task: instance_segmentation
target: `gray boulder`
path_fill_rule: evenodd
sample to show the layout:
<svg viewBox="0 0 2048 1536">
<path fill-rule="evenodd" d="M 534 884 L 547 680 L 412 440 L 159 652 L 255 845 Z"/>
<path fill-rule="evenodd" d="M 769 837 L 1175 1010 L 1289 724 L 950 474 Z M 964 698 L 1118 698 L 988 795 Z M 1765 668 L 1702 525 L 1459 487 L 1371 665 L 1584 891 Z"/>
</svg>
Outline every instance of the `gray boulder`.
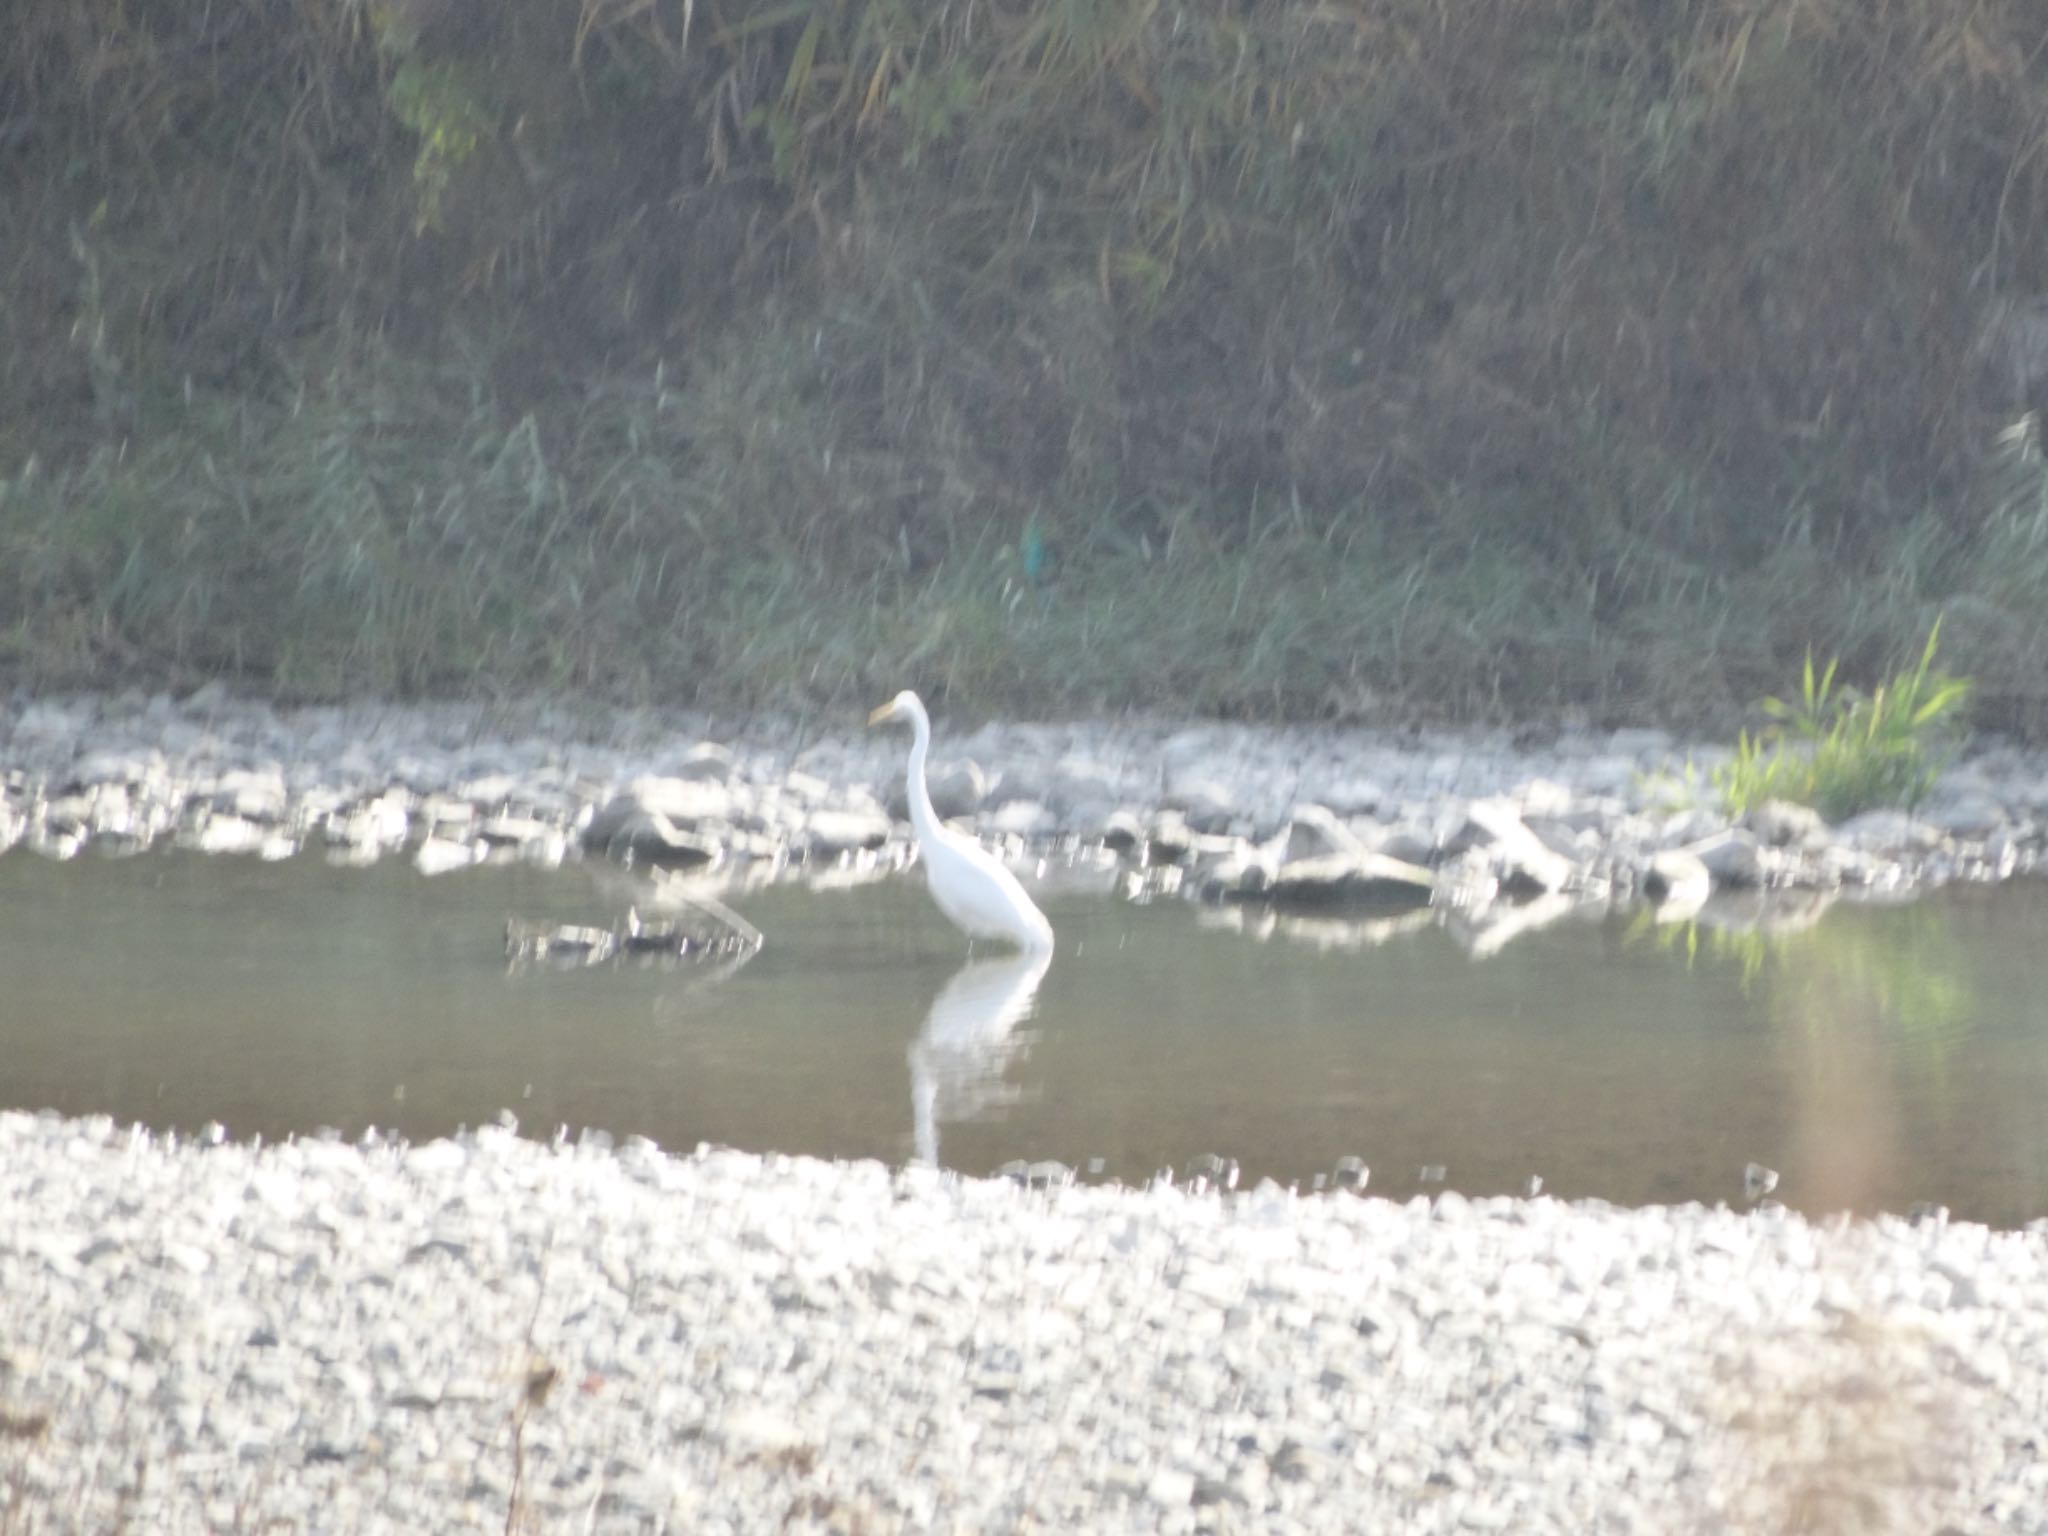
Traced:
<svg viewBox="0 0 2048 1536">
<path fill-rule="evenodd" d="M 1997 797 L 1987 791 L 1976 789 L 1964 789 L 1956 793 L 1940 795 L 1922 811 L 1923 820 L 1941 832 L 1953 837 L 1971 839 L 1985 838 L 2008 821 L 2006 809 Z"/>
<path fill-rule="evenodd" d="M 1694 843 L 1685 851 L 1696 857 L 1707 870 L 1716 887 L 1754 888 L 1764 883 L 1765 875 L 1762 851 L 1755 836 L 1746 830 L 1731 829 Z"/>
<path fill-rule="evenodd" d="M 1428 869 L 1379 854 L 1337 855 L 1287 862 L 1276 871 L 1268 888 L 1275 903 L 1304 906 L 1367 906 L 1383 908 L 1421 907 L 1434 898 L 1434 879 Z"/>
<path fill-rule="evenodd" d="M 1941 829 L 1898 808 L 1879 808 L 1847 819 L 1835 829 L 1835 836 L 1842 843 L 1862 851 L 1895 855 L 1907 852 L 1924 852 L 1938 846 L 1942 840 Z"/>
<path fill-rule="evenodd" d="M 1814 808 L 1781 800 L 1768 800 L 1752 808 L 1742 819 L 1742 824 L 1755 834 L 1763 845 L 1779 848 L 1815 849 L 1827 844 L 1829 836 L 1824 818 Z"/>
<path fill-rule="evenodd" d="M 1703 902 L 1711 891 L 1712 877 L 1707 865 L 1697 854 L 1682 849 L 1668 849 L 1653 853 L 1643 867 L 1640 876 L 1641 889 L 1652 901 L 1682 904 Z"/>
<path fill-rule="evenodd" d="M 583 832 L 584 848 L 630 864 L 672 868 L 696 867 L 713 861 L 719 855 L 720 843 L 698 832 L 681 829 L 663 814 L 643 808 L 626 796 L 619 796 L 598 811 Z"/>
<path fill-rule="evenodd" d="M 1465 823 L 1457 836 L 1469 847 L 1481 848 L 1504 893 L 1514 896 L 1542 895 L 1561 891 L 1571 880 L 1576 870 L 1571 860 L 1549 848 L 1523 823 L 1513 804 L 1505 799 L 1476 800 L 1467 807 Z"/>
</svg>

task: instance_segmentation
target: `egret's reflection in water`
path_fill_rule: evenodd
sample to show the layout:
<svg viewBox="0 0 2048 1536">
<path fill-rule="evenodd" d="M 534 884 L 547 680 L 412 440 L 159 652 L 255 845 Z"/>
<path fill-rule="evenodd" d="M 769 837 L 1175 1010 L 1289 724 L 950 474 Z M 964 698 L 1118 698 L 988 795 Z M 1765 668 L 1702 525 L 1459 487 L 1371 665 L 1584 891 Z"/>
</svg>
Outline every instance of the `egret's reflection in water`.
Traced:
<svg viewBox="0 0 2048 1536">
<path fill-rule="evenodd" d="M 940 1123 L 968 1121 L 1016 1098 L 1017 1089 L 1004 1077 L 1010 1066 L 1024 1054 L 1030 1042 L 1018 1027 L 1031 1016 L 1039 986 L 1052 960 L 1050 950 L 969 961 L 938 993 L 909 1052 L 916 1157 L 927 1164 L 937 1164 Z"/>
</svg>

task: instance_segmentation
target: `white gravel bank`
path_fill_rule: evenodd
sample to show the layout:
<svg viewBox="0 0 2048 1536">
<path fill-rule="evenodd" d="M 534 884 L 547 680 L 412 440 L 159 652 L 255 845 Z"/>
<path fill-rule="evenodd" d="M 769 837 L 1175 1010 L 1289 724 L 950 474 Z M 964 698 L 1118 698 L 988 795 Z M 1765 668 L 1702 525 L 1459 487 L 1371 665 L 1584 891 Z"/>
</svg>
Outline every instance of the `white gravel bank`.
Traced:
<svg viewBox="0 0 2048 1536">
<path fill-rule="evenodd" d="M 535 1144 L 502 1131 L 420 1146 L 175 1144 L 97 1122 L 0 1114 L 0 1531 L 504 1531 L 567 1531 L 1505 1531 L 2048 1530 L 2048 1234 L 1936 1223 L 1813 1224 L 1784 1212 L 1580 1207 L 1537 1201 L 1294 1199 L 1269 1187 L 1230 1198 L 1078 1186 L 1047 1192 L 858 1164 Z"/>
</svg>

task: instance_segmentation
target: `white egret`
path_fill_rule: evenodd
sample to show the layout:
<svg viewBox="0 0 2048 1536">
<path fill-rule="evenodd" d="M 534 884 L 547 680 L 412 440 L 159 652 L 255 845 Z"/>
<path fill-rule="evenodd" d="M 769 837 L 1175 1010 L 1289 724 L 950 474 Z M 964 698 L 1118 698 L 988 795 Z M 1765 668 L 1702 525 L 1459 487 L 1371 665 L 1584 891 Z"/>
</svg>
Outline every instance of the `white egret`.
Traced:
<svg viewBox="0 0 2048 1536">
<path fill-rule="evenodd" d="M 916 692 L 905 690 L 870 714 L 869 725 L 908 719 L 915 733 L 908 760 L 907 789 L 910 816 L 933 899 L 944 915 L 972 938 L 1007 940 L 1030 954 L 1051 950 L 1053 928 L 1012 872 L 975 840 L 943 826 L 934 809 L 927 786 L 926 762 L 931 732 L 929 715 Z"/>
</svg>

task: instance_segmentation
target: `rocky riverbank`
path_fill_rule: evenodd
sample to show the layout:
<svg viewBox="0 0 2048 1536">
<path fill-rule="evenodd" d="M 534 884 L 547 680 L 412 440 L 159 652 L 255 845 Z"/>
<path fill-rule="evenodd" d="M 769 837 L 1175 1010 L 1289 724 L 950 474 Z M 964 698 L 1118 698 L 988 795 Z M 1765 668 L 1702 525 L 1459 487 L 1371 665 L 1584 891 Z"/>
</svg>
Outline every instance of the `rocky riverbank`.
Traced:
<svg viewBox="0 0 2048 1536">
<path fill-rule="evenodd" d="M 2048 1531 L 2048 1229 L 2004 1233 L 1940 1220 L 1810 1223 L 1786 1211 L 1354 1197 L 1017 1184 L 719 1152 L 672 1158 L 643 1143 L 535 1144 L 503 1130 L 423 1145 L 179 1143 L 93 1121 L 0 1115 L 0 1530 L 893 1532 L 1017 1530 L 1246 1531 Z"/>
<path fill-rule="evenodd" d="M 1119 872 L 1134 896 L 1186 892 L 1251 909 L 1434 907 L 1492 940 L 1586 903 L 1649 900 L 1678 915 L 1726 904 L 1731 921 L 1754 920 L 1758 892 L 1897 895 L 1947 881 L 1999 879 L 2040 869 L 2048 836 L 2048 752 L 1982 742 L 1915 812 L 1877 810 L 1832 827 L 1804 808 L 1773 803 L 1734 823 L 1712 808 L 1704 783 L 1719 751 L 1654 730 L 1566 732 L 1546 741 L 1315 727 L 1264 728 L 1140 720 L 990 726 L 956 735 L 941 721 L 931 780 L 939 808 L 1020 857 L 1062 851 Z M 174 845 L 215 853 L 282 858 L 309 846 L 347 863 L 405 856 L 432 875 L 498 859 L 550 864 L 588 856 L 695 872 L 701 889 L 903 860 L 902 739 L 849 721 L 719 718 L 560 706 L 372 706 L 281 710 L 209 687 L 181 700 L 139 695 L 15 699 L 0 710 L 0 850 L 18 843 L 52 859 Z"/>
</svg>

